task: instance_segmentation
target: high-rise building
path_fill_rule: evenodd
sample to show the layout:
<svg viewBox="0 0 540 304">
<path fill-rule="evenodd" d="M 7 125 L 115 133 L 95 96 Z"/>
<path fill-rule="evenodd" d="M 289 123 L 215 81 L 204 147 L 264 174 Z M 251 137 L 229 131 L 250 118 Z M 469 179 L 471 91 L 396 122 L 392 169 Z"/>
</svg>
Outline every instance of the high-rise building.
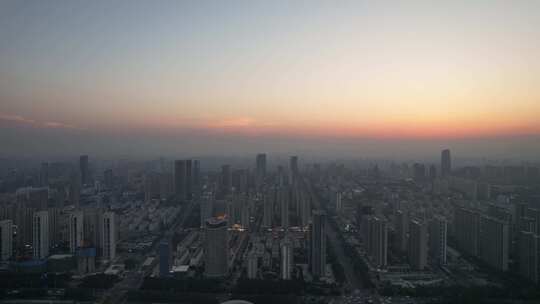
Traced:
<svg viewBox="0 0 540 304">
<path fill-rule="evenodd" d="M 84 213 L 80 210 L 76 210 L 69 215 L 69 237 L 70 253 L 76 253 L 77 249 L 83 246 L 84 232 Z"/>
<path fill-rule="evenodd" d="M 339 191 L 335 191 L 333 194 L 333 195 L 335 202 L 335 206 L 336 212 L 340 212 L 341 211 L 343 206 L 342 205 L 342 193 Z"/>
<path fill-rule="evenodd" d="M 51 247 L 57 245 L 61 240 L 62 242 L 61 233 L 62 229 L 61 225 L 63 220 L 63 214 L 61 208 L 52 207 L 47 209 L 49 216 L 49 242 Z"/>
<path fill-rule="evenodd" d="M 325 276 L 326 270 L 326 212 L 319 210 L 314 210 L 312 216 L 313 224 L 312 222 L 310 244 L 311 249 L 310 260 L 311 271 L 314 277 L 321 277 Z"/>
<path fill-rule="evenodd" d="M 72 172 L 70 179 L 69 198 L 70 204 L 74 205 L 76 207 L 74 208 L 79 208 L 80 204 L 80 197 L 81 181 L 81 177 L 80 172 Z"/>
<path fill-rule="evenodd" d="M 250 209 L 248 204 L 246 200 L 243 200 L 241 204 L 240 216 L 240 220 L 241 226 L 245 229 L 249 229 L 250 227 Z"/>
<path fill-rule="evenodd" d="M 211 192 L 204 192 L 202 196 L 200 202 L 200 227 L 203 228 L 205 227 L 206 220 L 212 217 L 213 215 L 213 206 L 214 200 L 213 193 Z"/>
<path fill-rule="evenodd" d="M 446 264 L 447 256 L 446 252 L 447 250 L 447 222 L 445 218 L 440 216 L 436 216 L 429 222 L 429 251 L 432 261 L 438 264 L 442 265 Z"/>
<path fill-rule="evenodd" d="M 395 219 L 396 221 L 396 247 L 399 251 L 403 252 L 407 252 L 408 242 L 409 225 L 409 221 L 407 213 L 401 210 L 397 210 Z"/>
<path fill-rule="evenodd" d="M 227 229 L 228 225 L 226 220 L 218 218 L 211 218 L 206 221 L 205 232 L 204 250 L 205 272 L 205 276 L 210 277 L 224 277 L 228 272 L 228 262 L 229 258 L 228 253 L 228 231 Z"/>
<path fill-rule="evenodd" d="M 532 232 L 528 231 L 520 231 L 518 241 L 519 273 L 522 277 L 531 281 L 537 284 L 540 282 L 540 237 Z"/>
<path fill-rule="evenodd" d="M 256 185 L 258 189 L 266 177 L 267 166 L 266 155 L 266 154 L 262 153 L 256 155 Z"/>
<path fill-rule="evenodd" d="M 193 176 L 192 165 L 192 161 L 193 160 L 189 159 L 185 161 L 185 198 L 189 200 L 193 198 L 192 197 L 193 193 L 192 194 L 193 185 L 192 174 Z"/>
<path fill-rule="evenodd" d="M 414 163 L 413 166 L 413 175 L 415 180 L 417 181 L 421 181 L 425 180 L 426 176 L 426 172 L 425 165 L 423 164 L 418 163 Z"/>
<path fill-rule="evenodd" d="M 292 245 L 287 236 L 286 236 L 281 245 L 281 268 L 280 266 L 281 278 L 283 280 L 289 280 L 291 279 L 293 263 L 293 249 Z"/>
<path fill-rule="evenodd" d="M 418 220 L 411 220 L 409 226 L 410 231 L 409 236 L 409 240 L 408 253 L 409 263 L 412 268 L 416 270 L 423 270 L 427 265 L 427 232 L 426 225 Z"/>
<path fill-rule="evenodd" d="M 429 176 L 430 180 L 435 180 L 437 177 L 437 170 L 436 165 L 432 164 L 431 166 L 430 164 L 429 171 Z"/>
<path fill-rule="evenodd" d="M 274 199 L 273 191 L 268 191 L 265 196 L 264 194 L 263 201 L 263 226 L 269 228 L 273 227 L 272 226 L 272 222 L 274 205 L 273 203 Z"/>
<path fill-rule="evenodd" d="M 102 237 L 102 242 L 103 258 L 111 261 L 115 259 L 116 255 L 116 248 L 117 236 L 115 216 L 114 212 L 108 211 L 103 214 L 102 221 L 103 224 L 102 229 L 103 236 Z"/>
<path fill-rule="evenodd" d="M 385 219 L 379 217 L 370 217 L 368 224 L 369 224 L 369 254 L 372 260 L 375 265 L 380 268 L 384 268 L 387 264 L 387 251 L 388 245 L 387 224 Z"/>
<path fill-rule="evenodd" d="M 89 166 L 88 161 L 88 155 L 81 155 L 79 159 L 79 168 L 81 184 L 84 185 L 89 184 L 90 182 Z"/>
<path fill-rule="evenodd" d="M 466 253 L 472 256 L 479 256 L 479 245 L 480 223 L 480 216 L 478 212 L 464 208 L 459 207 L 455 209 L 454 220 L 454 227 L 456 240 L 459 247 L 462 250 Z"/>
<path fill-rule="evenodd" d="M 159 245 L 159 273 L 160 277 L 166 277 L 169 275 L 170 271 L 171 254 L 170 249 L 169 243 L 165 241 L 161 241 Z"/>
<path fill-rule="evenodd" d="M 102 228 L 103 228 L 102 219 L 104 213 L 101 208 L 88 208 L 83 210 L 84 220 L 84 238 L 83 242 L 85 247 L 91 247 L 96 248 L 96 253 L 101 256 L 103 248 L 102 247 L 103 243 L 102 239 L 103 235 Z"/>
<path fill-rule="evenodd" d="M 223 165 L 221 169 L 221 192 L 224 194 L 230 194 L 232 186 L 232 175 L 231 166 L 229 165 Z"/>
<path fill-rule="evenodd" d="M 287 230 L 289 227 L 289 190 L 287 187 L 283 187 L 278 190 L 278 196 L 280 204 L 280 213 L 281 225 L 283 229 Z"/>
<path fill-rule="evenodd" d="M 522 219 L 528 215 L 528 206 L 526 203 L 518 202 L 514 202 L 512 206 L 512 219 L 514 226 L 518 228 L 522 226 Z M 518 232 L 517 230 L 516 233 Z"/>
<path fill-rule="evenodd" d="M 528 217 L 532 218 L 535 223 L 534 229 L 535 228 L 536 228 L 533 232 L 537 235 L 539 235 L 540 237 L 540 209 L 533 208 L 529 208 L 527 211 L 527 213 Z"/>
<path fill-rule="evenodd" d="M 174 163 L 174 189 L 175 193 L 179 198 L 183 200 L 186 199 L 187 195 L 187 189 L 186 185 L 187 179 L 187 164 L 185 160 L 176 160 Z"/>
<path fill-rule="evenodd" d="M 13 249 L 13 222 L 10 220 L 2 220 L 0 223 L 0 260 L 4 261 L 8 260 L 12 257 Z"/>
<path fill-rule="evenodd" d="M 307 227 L 309 224 L 311 220 L 312 206 L 311 201 L 311 197 L 308 198 L 306 193 L 302 191 L 299 191 L 299 201 L 300 213 L 301 225 L 305 227 Z"/>
<path fill-rule="evenodd" d="M 289 167 L 291 174 L 291 178 L 294 180 L 296 176 L 297 176 L 299 172 L 298 161 L 298 156 L 291 156 L 290 158 L 290 162 Z"/>
<path fill-rule="evenodd" d="M 446 177 L 450 175 L 451 171 L 451 159 L 450 150 L 448 149 L 446 149 L 441 152 L 441 175 L 442 177 Z"/>
<path fill-rule="evenodd" d="M 193 160 L 192 163 L 192 195 L 199 197 L 201 193 L 201 180 L 200 161 L 198 160 Z"/>
<path fill-rule="evenodd" d="M 36 259 L 41 259 L 46 258 L 49 254 L 49 228 L 48 221 L 49 217 L 47 211 L 39 211 L 33 214 L 33 223 L 32 227 L 33 233 L 33 257 Z"/>
<path fill-rule="evenodd" d="M 17 228 L 16 247 L 19 248 L 23 248 L 27 245 L 31 245 L 34 240 L 33 230 L 34 220 L 33 215 L 36 210 L 33 208 L 29 208 L 22 204 L 15 204 L 12 211 L 14 224 Z"/>
<path fill-rule="evenodd" d="M 237 169 L 239 170 L 234 170 L 232 174 L 233 184 L 234 189 L 236 194 L 246 194 L 248 191 L 248 170 L 244 169 Z"/>
<path fill-rule="evenodd" d="M 480 258 L 486 263 L 492 267 L 501 271 L 508 271 L 509 245 L 510 238 L 509 233 L 509 225 L 505 222 L 492 217 L 482 216 L 480 222 Z"/>
</svg>

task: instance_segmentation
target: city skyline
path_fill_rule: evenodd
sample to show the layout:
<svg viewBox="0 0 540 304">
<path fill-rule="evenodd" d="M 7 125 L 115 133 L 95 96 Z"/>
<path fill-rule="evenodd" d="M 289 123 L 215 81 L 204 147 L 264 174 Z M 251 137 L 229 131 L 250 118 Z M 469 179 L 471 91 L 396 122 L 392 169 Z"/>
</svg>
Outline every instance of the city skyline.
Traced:
<svg viewBox="0 0 540 304">
<path fill-rule="evenodd" d="M 256 152 L 253 148 L 274 153 L 289 151 L 302 154 L 423 157 L 447 147 L 466 157 L 489 157 L 535 159 L 540 151 L 540 125 L 537 118 L 540 113 L 540 63 L 536 54 L 540 52 L 540 3 L 533 1 L 493 1 L 434 3 L 426 1 L 400 2 L 253 2 L 128 2 L 27 2 L 8 1 L 0 3 L 0 70 L 0 139 L 8 144 L 4 155 L 32 155 L 32 150 L 51 155 L 96 153 L 96 145 L 105 154 L 174 154 L 182 151 L 189 154 L 210 155 L 216 150 L 231 154 Z"/>
</svg>

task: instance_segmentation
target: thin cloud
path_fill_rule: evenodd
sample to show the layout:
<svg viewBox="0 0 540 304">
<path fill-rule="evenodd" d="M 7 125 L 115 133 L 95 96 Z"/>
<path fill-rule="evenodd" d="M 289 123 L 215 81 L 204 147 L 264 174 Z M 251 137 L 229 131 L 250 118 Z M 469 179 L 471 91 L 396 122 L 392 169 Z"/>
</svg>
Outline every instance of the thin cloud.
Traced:
<svg viewBox="0 0 540 304">
<path fill-rule="evenodd" d="M 0 113 L 0 120 L 22 123 L 27 124 L 35 124 L 36 122 L 35 120 L 29 119 L 19 115 L 12 115 Z"/>
<path fill-rule="evenodd" d="M 47 121 L 43 122 L 32 119 L 19 115 L 14 115 L 10 114 L 0 113 L 0 120 L 9 122 L 13 122 L 27 125 L 32 126 L 38 128 L 42 128 L 65 129 L 74 129 L 81 130 L 81 128 L 74 125 L 61 122 L 51 121 Z"/>
</svg>

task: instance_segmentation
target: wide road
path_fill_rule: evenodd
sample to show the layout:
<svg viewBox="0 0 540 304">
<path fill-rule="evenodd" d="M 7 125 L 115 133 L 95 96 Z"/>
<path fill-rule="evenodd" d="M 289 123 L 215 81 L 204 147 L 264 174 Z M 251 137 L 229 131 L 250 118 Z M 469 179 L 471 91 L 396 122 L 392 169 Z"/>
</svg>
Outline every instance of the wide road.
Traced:
<svg viewBox="0 0 540 304">
<path fill-rule="evenodd" d="M 349 256 L 346 255 L 343 249 L 343 246 L 338 236 L 338 232 L 334 227 L 334 226 L 327 223 L 326 227 L 326 231 L 328 238 L 331 243 L 339 262 L 342 266 L 344 270 L 344 273 L 351 289 L 352 290 L 358 289 L 362 289 L 363 285 L 361 280 L 354 271 L 353 264 Z M 318 192 L 314 190 L 310 182 L 305 180 L 303 180 L 304 185 L 309 192 L 313 200 L 314 208 L 319 209 L 323 209 L 321 203 L 321 198 Z"/>
</svg>

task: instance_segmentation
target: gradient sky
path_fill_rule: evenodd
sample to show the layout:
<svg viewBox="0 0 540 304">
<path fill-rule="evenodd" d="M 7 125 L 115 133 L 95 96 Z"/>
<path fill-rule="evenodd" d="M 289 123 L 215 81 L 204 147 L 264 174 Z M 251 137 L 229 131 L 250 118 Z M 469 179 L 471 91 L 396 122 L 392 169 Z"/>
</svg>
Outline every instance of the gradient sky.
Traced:
<svg viewBox="0 0 540 304">
<path fill-rule="evenodd" d="M 16 134 L 25 130 L 55 132 L 69 145 L 65 133 L 116 135 L 177 138 L 202 136 L 260 138 L 314 139 L 427 140 L 457 140 L 537 137 L 540 133 L 540 1 L 286 1 L 5 1 L 0 1 L 0 114 L 1 136 L 19 149 L 26 147 Z"/>
</svg>

